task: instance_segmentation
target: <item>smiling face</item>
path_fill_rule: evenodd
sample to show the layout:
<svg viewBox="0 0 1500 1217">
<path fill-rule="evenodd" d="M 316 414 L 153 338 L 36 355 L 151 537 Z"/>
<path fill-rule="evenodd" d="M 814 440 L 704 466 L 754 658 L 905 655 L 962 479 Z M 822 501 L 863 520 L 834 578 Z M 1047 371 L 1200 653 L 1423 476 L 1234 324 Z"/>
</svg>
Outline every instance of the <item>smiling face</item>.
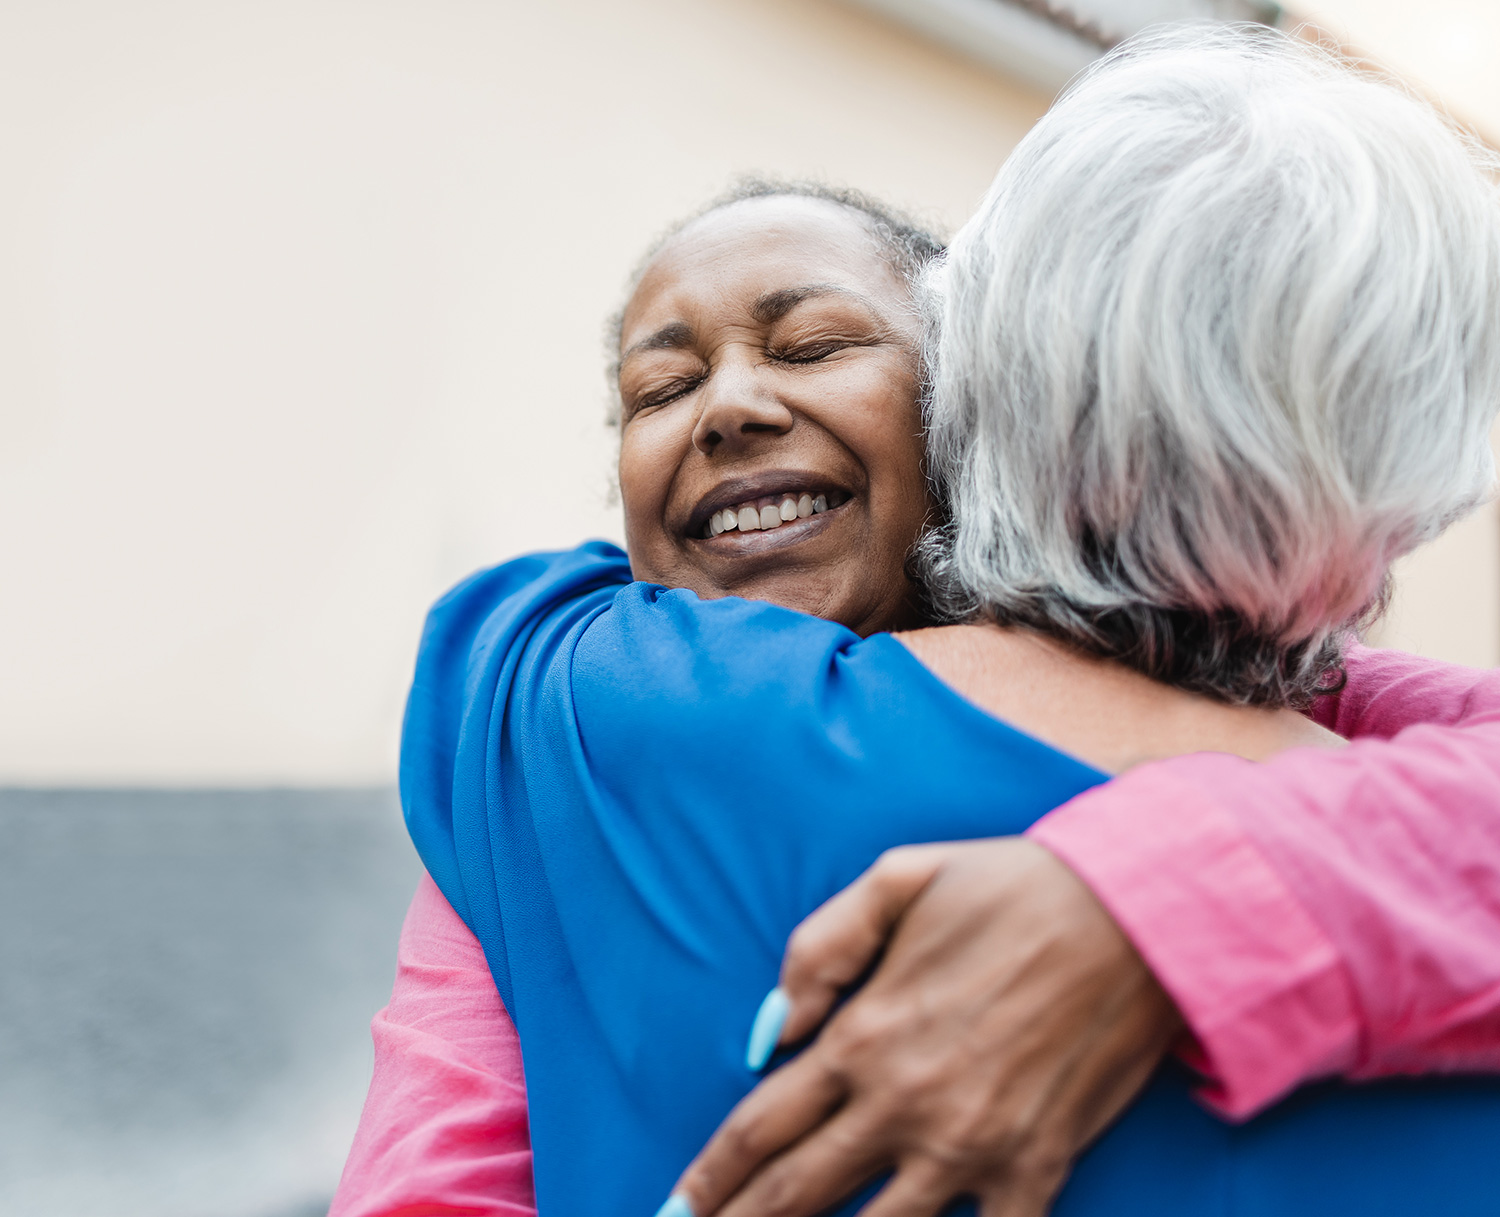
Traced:
<svg viewBox="0 0 1500 1217">
<path fill-rule="evenodd" d="M 840 622 L 863 634 L 915 624 L 913 589 L 902 566 L 929 512 L 918 403 L 920 325 L 903 278 L 884 255 L 862 215 L 833 203 L 792 195 L 741 201 L 707 214 L 676 235 L 649 264 L 623 316 L 619 388 L 623 408 L 619 476 L 633 576 L 711 597 L 733 595 L 765 600 Z"/>
</svg>

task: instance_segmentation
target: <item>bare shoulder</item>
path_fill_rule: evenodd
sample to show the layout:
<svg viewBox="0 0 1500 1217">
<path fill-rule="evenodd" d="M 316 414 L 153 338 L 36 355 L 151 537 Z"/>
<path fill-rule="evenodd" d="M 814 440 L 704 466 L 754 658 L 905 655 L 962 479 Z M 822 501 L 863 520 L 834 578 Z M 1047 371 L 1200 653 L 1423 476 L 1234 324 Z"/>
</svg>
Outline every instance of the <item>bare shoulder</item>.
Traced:
<svg viewBox="0 0 1500 1217">
<path fill-rule="evenodd" d="M 936 676 L 981 709 L 1107 772 L 1120 772 L 1144 761 L 1198 751 L 1228 752 L 1257 761 L 1292 747 L 1337 747 L 1345 742 L 1293 711 L 1231 706 L 1158 683 L 1117 663 L 1081 654 L 1048 638 L 1026 630 L 977 624 L 935 627 L 894 635 Z"/>
</svg>

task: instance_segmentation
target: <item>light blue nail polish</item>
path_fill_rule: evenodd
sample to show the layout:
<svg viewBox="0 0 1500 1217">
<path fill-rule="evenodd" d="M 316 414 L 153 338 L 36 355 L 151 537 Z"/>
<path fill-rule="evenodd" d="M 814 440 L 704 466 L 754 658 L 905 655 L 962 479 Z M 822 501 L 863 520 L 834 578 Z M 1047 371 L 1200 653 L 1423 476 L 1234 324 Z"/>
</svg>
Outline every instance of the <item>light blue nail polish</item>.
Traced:
<svg viewBox="0 0 1500 1217">
<path fill-rule="evenodd" d="M 769 1060 L 779 1041 L 790 1007 L 789 998 L 779 986 L 772 989 L 763 1001 L 754 1020 L 747 1047 L 746 1063 L 751 1072 L 760 1072 Z"/>
<path fill-rule="evenodd" d="M 673 1194 L 656 1213 L 655 1217 L 694 1217 L 691 1207 L 683 1197 L 677 1194 Z"/>
</svg>

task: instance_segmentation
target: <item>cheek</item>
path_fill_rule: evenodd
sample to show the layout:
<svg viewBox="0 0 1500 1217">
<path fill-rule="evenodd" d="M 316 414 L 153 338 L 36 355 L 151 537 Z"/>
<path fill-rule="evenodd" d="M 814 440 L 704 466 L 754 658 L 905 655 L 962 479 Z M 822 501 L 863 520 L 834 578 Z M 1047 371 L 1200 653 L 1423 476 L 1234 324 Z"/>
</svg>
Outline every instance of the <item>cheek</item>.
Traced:
<svg viewBox="0 0 1500 1217">
<path fill-rule="evenodd" d="M 855 451 L 871 477 L 872 496 L 880 501 L 875 505 L 884 511 L 907 508 L 921 514 L 927 499 L 921 419 L 916 400 L 915 377 L 903 369 L 903 373 L 871 378 L 863 393 L 850 392 L 846 399 L 853 408 L 846 413 L 845 442 Z"/>
<path fill-rule="evenodd" d="M 664 428 L 650 426 L 654 419 L 643 419 L 626 426 L 622 434 L 617 469 L 628 551 L 644 556 L 668 540 L 664 522 L 665 507 L 678 463 L 678 444 L 674 444 Z"/>
</svg>

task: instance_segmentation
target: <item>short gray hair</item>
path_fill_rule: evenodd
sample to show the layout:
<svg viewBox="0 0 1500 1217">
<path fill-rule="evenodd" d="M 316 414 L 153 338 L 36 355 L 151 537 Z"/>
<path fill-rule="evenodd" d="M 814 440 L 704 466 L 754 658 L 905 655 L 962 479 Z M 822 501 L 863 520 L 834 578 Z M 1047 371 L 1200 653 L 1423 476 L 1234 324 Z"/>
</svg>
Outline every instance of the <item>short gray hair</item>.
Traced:
<svg viewBox="0 0 1500 1217">
<path fill-rule="evenodd" d="M 1485 499 L 1495 474 L 1487 436 L 1500 401 L 1500 213 L 1492 156 L 1398 86 L 1360 73 L 1321 48 L 1262 27 L 1156 31 L 1124 44 L 1081 77 L 1016 148 L 936 276 L 937 335 L 929 458 L 952 518 L 924 542 L 918 564 L 941 611 L 1035 628 L 1179 686 L 1243 704 L 1302 705 L 1340 680 L 1340 651 L 1351 630 L 1381 607 L 1389 564 Z"/>
</svg>

